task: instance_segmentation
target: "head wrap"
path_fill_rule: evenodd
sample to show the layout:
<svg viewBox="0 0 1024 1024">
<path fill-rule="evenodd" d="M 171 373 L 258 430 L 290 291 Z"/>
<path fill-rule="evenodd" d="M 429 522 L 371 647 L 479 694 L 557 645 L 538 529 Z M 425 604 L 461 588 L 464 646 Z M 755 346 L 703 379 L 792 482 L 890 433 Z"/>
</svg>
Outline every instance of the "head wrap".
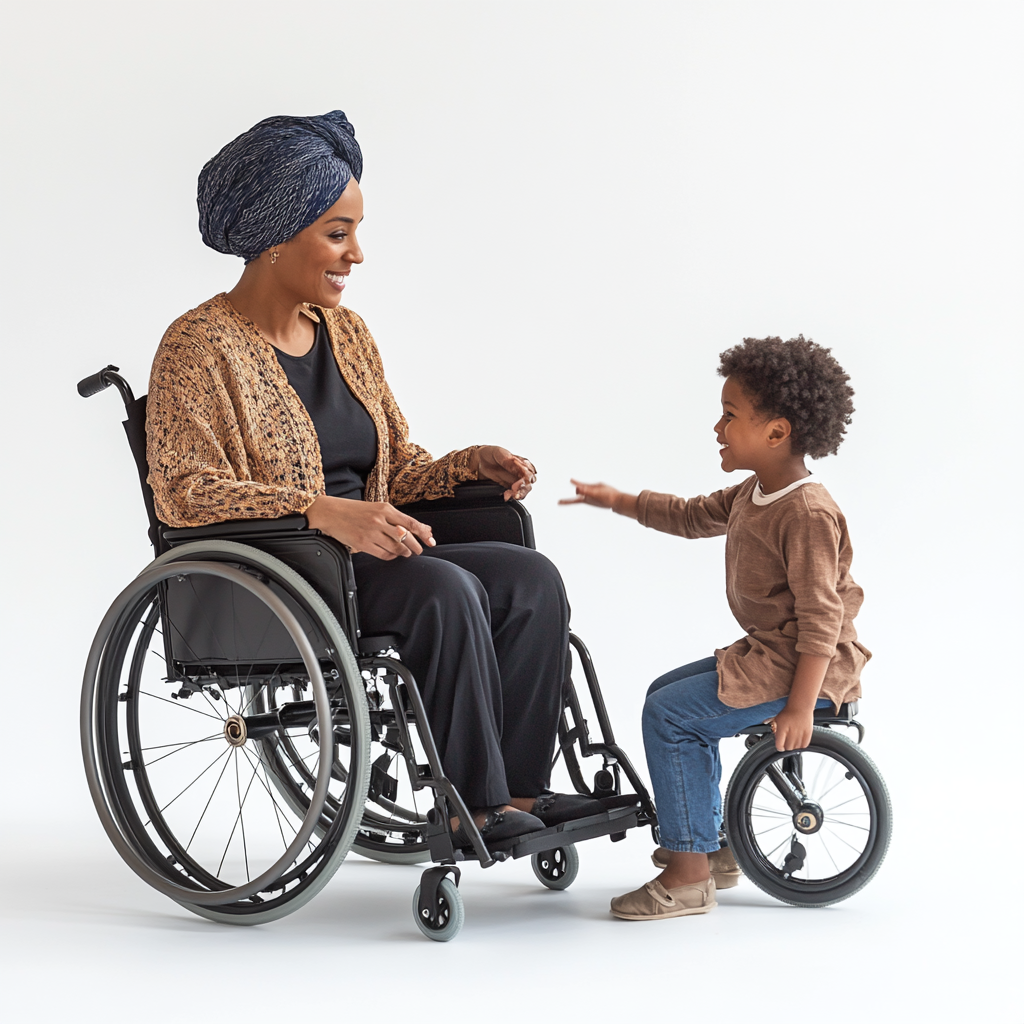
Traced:
<svg viewBox="0 0 1024 1024">
<path fill-rule="evenodd" d="M 288 240 L 315 221 L 337 201 L 352 177 L 359 181 L 362 173 L 362 155 L 352 126 L 342 111 L 338 110 L 314 117 L 276 116 L 265 119 L 229 143 L 202 168 L 198 183 L 199 227 L 205 244 L 221 252 L 237 255 L 249 262 L 268 248 Z"/>
</svg>

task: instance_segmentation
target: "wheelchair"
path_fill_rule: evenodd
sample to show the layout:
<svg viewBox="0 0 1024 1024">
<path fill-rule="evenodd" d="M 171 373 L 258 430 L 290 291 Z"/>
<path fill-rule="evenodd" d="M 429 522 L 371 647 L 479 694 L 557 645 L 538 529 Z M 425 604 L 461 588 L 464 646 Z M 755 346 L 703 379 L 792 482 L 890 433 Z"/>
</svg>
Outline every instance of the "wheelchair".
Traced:
<svg viewBox="0 0 1024 1024">
<path fill-rule="evenodd" d="M 125 432 L 136 461 L 156 557 L 115 599 L 98 628 L 86 662 L 80 712 L 83 757 L 89 788 L 103 827 L 122 859 L 148 884 L 195 914 L 214 921 L 248 925 L 270 922 L 301 908 L 326 885 L 350 850 L 385 863 L 428 865 L 412 898 L 413 917 L 421 933 L 437 942 L 453 939 L 465 921 L 458 864 L 475 860 L 483 867 L 528 856 L 539 882 L 554 891 L 569 888 L 578 873 L 577 842 L 605 836 L 616 842 L 643 825 L 658 839 L 656 812 L 649 793 L 614 735 L 590 654 L 573 633 L 553 766 L 561 759 L 578 794 L 621 798 L 600 813 L 488 846 L 440 762 L 418 685 L 401 659 L 397 637 L 361 634 L 354 577 L 347 548 L 308 526 L 302 515 L 173 530 L 157 520 L 147 478 L 144 396 L 137 398 L 112 364 L 78 384 L 83 398 L 115 386 L 126 405 Z M 851 896 L 872 878 L 887 848 L 892 813 L 883 781 L 859 746 L 832 731 L 836 724 L 862 729 L 850 704 L 837 714 L 817 711 L 814 741 L 805 751 L 778 754 L 766 726 L 746 730 L 748 750 L 729 783 L 724 808 L 725 839 L 751 881 L 784 902 L 819 907 Z M 526 508 L 489 482 L 461 484 L 453 497 L 405 505 L 402 510 L 431 526 L 437 544 L 495 540 L 534 548 L 533 526 Z M 472 845 L 453 846 L 450 818 L 459 817 Z M 571 674 L 578 664 L 587 685 L 581 696 Z M 596 719 L 598 737 L 592 737 L 583 700 Z M 829 848 L 823 837 L 846 830 Z M 589 782 L 584 761 L 597 768 Z"/>
</svg>

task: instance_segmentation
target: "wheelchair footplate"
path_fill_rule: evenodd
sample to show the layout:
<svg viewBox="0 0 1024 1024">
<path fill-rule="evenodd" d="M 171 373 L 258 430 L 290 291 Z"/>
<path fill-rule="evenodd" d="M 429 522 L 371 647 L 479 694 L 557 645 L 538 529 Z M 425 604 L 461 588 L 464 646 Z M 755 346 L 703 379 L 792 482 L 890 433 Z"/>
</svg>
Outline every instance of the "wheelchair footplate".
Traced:
<svg viewBox="0 0 1024 1024">
<path fill-rule="evenodd" d="M 537 831 L 488 845 L 488 851 L 495 861 L 520 858 L 546 852 L 569 843 L 576 843 L 609 835 L 613 842 L 624 838 L 628 830 L 641 824 L 639 817 L 641 810 L 639 806 L 628 807 L 614 808 L 591 816 L 575 819 Z M 478 860 L 477 854 L 472 848 L 455 850 L 455 860 Z"/>
</svg>

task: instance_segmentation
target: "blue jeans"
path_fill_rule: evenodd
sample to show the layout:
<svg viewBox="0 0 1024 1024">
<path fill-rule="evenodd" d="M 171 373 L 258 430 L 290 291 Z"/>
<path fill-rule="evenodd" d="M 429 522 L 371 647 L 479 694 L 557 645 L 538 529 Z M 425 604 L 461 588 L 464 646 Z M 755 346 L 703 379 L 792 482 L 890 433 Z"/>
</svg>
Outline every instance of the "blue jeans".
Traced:
<svg viewBox="0 0 1024 1024">
<path fill-rule="evenodd" d="M 643 711 L 643 737 L 659 822 L 661 847 L 678 852 L 712 853 L 721 847 L 718 834 L 722 821 L 720 740 L 778 714 L 785 706 L 787 697 L 740 709 L 729 707 L 718 699 L 717 660 L 712 656 L 668 672 L 650 685 Z M 829 706 L 829 700 L 819 697 L 816 708 Z"/>
</svg>

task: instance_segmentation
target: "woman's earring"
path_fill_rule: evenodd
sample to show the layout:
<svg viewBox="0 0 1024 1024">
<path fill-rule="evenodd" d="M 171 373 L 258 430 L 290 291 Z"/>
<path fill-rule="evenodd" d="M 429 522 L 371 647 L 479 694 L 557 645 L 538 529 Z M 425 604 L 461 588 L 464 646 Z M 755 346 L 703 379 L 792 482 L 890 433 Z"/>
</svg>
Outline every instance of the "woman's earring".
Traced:
<svg viewBox="0 0 1024 1024">
<path fill-rule="evenodd" d="M 279 251 L 275 250 L 270 253 L 270 260 L 272 264 L 276 263 L 279 256 Z"/>
</svg>

